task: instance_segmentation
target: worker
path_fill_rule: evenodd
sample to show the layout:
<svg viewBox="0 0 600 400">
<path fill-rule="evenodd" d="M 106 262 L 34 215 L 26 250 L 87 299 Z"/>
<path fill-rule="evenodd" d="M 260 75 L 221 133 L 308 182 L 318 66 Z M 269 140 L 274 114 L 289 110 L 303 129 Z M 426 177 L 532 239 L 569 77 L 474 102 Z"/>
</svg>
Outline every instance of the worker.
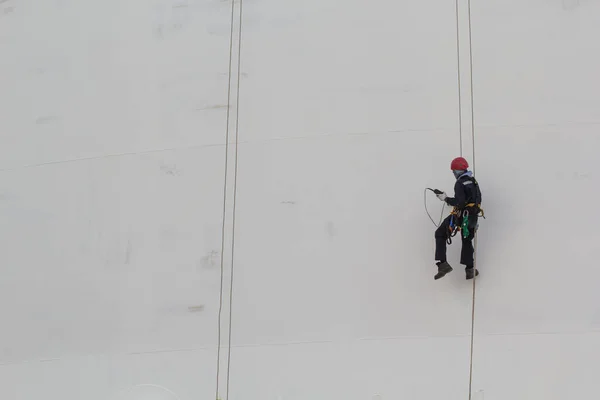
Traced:
<svg viewBox="0 0 600 400">
<path fill-rule="evenodd" d="M 436 280 L 441 278 L 453 270 L 446 257 L 447 242 L 451 242 L 451 238 L 457 231 L 461 231 L 462 245 L 460 263 L 465 266 L 466 280 L 472 279 L 480 274 L 474 267 L 474 252 L 473 241 L 478 225 L 478 217 L 481 211 L 482 196 L 478 183 L 469 169 L 469 165 L 466 159 L 462 157 L 458 157 L 451 161 L 451 169 L 456 179 L 454 187 L 454 197 L 449 197 L 444 191 L 434 190 L 440 200 L 453 207 L 451 214 L 445 218 L 435 232 L 436 249 L 435 256 L 438 271 L 434 278 Z"/>
</svg>

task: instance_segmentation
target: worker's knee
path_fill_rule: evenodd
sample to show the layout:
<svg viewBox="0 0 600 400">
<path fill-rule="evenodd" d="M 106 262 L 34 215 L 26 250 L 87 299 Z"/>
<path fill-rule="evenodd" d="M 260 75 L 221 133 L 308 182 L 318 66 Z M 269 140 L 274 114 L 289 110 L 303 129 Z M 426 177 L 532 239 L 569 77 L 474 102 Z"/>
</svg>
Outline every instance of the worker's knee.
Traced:
<svg viewBox="0 0 600 400">
<path fill-rule="evenodd" d="M 436 229 L 434 236 L 437 239 L 442 238 L 446 238 L 447 236 L 446 228 L 444 227 L 438 227 L 440 228 Z"/>
</svg>

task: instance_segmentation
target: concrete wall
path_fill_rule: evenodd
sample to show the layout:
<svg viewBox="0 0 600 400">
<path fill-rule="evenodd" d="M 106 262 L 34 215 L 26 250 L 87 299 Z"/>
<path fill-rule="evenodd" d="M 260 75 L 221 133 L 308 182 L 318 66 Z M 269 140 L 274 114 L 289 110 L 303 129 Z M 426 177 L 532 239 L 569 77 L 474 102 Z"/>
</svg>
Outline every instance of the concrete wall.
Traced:
<svg viewBox="0 0 600 400">
<path fill-rule="evenodd" d="M 461 109 L 458 100 L 456 9 L 454 1 L 244 0 L 243 4 L 216 0 L 6 0 L 0 2 L 0 356 L 0 399 L 172 400 L 211 399 L 250 400 L 467 400 L 513 400 L 594 398 L 600 391 L 600 300 L 596 259 L 599 219 L 596 211 L 600 110 L 600 3 L 590 0 L 471 0 L 475 130 L 472 134 L 467 1 L 459 0 Z M 424 209 L 423 188 L 453 189 L 449 161 L 461 153 L 471 161 L 482 188 L 487 219 L 482 221 L 477 242 L 478 280 L 466 281 L 459 262 L 457 240 L 448 253 L 456 271 L 434 282 L 433 229 Z M 440 203 L 430 192 L 426 203 L 436 219 Z"/>
</svg>

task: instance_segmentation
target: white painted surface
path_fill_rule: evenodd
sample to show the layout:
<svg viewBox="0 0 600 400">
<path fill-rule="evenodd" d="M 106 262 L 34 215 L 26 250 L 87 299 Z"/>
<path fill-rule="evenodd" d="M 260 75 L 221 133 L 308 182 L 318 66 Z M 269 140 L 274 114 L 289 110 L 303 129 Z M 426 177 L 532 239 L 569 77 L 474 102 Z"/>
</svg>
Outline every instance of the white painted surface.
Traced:
<svg viewBox="0 0 600 400">
<path fill-rule="evenodd" d="M 458 131 L 455 3 L 438 0 L 428 2 L 308 0 L 301 2 L 246 0 L 243 4 L 214 0 L 5 1 L 0 2 L 0 264 L 0 399 L 180 400 L 217 398 L 247 400 L 469 399 L 469 363 L 473 362 L 472 400 L 595 398 L 598 392 L 600 305 L 596 259 L 598 217 L 595 208 L 600 119 L 599 3 L 591 0 L 472 1 L 475 135 L 471 137 L 466 1 L 460 1 L 463 136 Z M 478 265 L 482 273 L 475 285 L 474 353 L 471 358 L 472 282 L 465 282 L 456 244 L 448 252 L 456 270 L 441 281 L 433 281 L 433 227 L 423 211 L 423 187 L 437 187 L 450 191 L 454 182 L 447 165 L 461 150 L 472 163 L 482 186 L 486 216 L 478 236 Z M 427 204 L 435 216 L 441 204 L 432 195 Z M 244 28 L 238 41 L 240 11 Z M 230 55 L 231 12 L 234 32 Z"/>
</svg>

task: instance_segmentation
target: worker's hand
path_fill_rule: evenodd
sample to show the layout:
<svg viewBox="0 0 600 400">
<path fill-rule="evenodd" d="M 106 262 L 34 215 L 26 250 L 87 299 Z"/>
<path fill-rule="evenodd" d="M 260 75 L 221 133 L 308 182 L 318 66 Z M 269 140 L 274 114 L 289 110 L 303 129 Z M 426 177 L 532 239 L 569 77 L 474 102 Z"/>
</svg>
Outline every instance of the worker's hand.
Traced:
<svg viewBox="0 0 600 400">
<path fill-rule="evenodd" d="M 445 192 L 441 192 L 435 195 L 442 201 L 446 201 L 444 200 L 448 197 L 447 196 Z"/>
</svg>

